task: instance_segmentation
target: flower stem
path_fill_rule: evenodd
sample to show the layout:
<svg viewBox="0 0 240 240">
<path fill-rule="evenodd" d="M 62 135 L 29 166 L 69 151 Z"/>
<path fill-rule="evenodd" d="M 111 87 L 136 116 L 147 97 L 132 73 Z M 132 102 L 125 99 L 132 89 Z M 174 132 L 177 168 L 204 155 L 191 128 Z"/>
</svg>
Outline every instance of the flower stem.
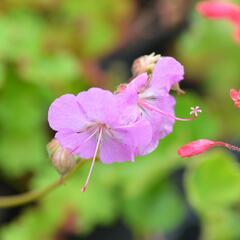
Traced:
<svg viewBox="0 0 240 240">
<path fill-rule="evenodd" d="M 230 150 L 240 152 L 240 147 L 235 146 L 224 142 L 216 142 L 216 146 L 220 146 L 228 148 Z"/>
<path fill-rule="evenodd" d="M 26 193 L 10 196 L 6 196 L 0 197 L 0 208 L 9 208 L 26 204 L 30 202 L 36 201 L 45 196 L 62 184 L 72 176 L 79 168 L 79 167 L 83 165 L 86 161 L 82 160 L 80 160 L 71 171 L 62 177 L 46 187 L 38 191 L 31 191 Z"/>
</svg>

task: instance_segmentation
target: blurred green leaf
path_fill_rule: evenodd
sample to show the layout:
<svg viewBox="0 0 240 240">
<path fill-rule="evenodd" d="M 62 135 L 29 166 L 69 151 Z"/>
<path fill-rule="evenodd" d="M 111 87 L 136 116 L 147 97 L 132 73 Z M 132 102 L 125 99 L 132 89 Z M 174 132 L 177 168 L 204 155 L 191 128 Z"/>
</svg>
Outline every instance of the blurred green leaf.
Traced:
<svg viewBox="0 0 240 240">
<path fill-rule="evenodd" d="M 178 49 L 179 59 L 185 67 L 186 71 L 186 78 L 200 89 L 202 89 L 203 97 L 208 105 L 210 111 L 214 113 L 218 118 L 221 125 L 219 133 L 222 136 L 226 138 L 237 138 L 240 133 L 238 117 L 238 112 L 234 110 L 233 105 L 229 97 L 229 90 L 232 88 L 238 88 L 240 71 L 239 65 L 240 53 L 240 49 L 233 39 L 233 33 L 234 29 L 230 23 L 225 21 L 212 21 L 201 16 L 196 12 L 194 12 L 190 29 L 182 37 L 178 43 Z"/>
<path fill-rule="evenodd" d="M 239 239 L 240 237 L 240 228 L 239 230 L 240 218 L 239 211 L 234 210 L 218 209 L 217 211 L 213 211 L 209 210 L 206 214 L 203 219 L 203 226 L 202 239 L 211 240 L 218 240 L 235 239 Z"/>
<path fill-rule="evenodd" d="M 47 100 L 40 90 L 32 85 L 21 82 L 13 78 L 14 75 L 8 77 L 8 79 L 3 88 L 3 92 L 0 97 L 0 123 L 1 127 L 0 146 L 0 151 L 1 167 L 6 175 L 13 176 L 19 176 L 27 171 L 37 170 L 45 160 L 47 155 L 45 148 L 47 141 L 47 137 L 42 130 L 46 121 L 47 109 L 46 105 Z"/>
<path fill-rule="evenodd" d="M 238 202 L 240 198 L 240 189 L 239 185 L 240 181 L 240 170 L 238 165 L 230 155 L 221 151 L 217 151 L 212 153 L 206 154 L 199 158 L 196 158 L 194 162 L 190 166 L 187 172 L 186 177 L 186 187 L 190 202 L 197 209 L 201 210 L 208 211 L 208 209 L 220 209 L 224 207 L 229 207 L 233 204 Z"/>
<path fill-rule="evenodd" d="M 6 72 L 5 65 L 4 64 L 0 62 L 0 89 L 1 89 L 4 83 L 6 76 Z"/>
<path fill-rule="evenodd" d="M 137 232 L 154 234 L 155 233 L 172 231 L 174 229 L 183 221 L 185 213 L 185 209 L 181 199 L 177 191 L 174 186 L 168 183 L 159 183 L 157 187 L 153 190 L 143 195 L 136 198 L 131 198 L 126 201 L 125 210 L 124 215 L 127 223 L 134 228 Z"/>
<path fill-rule="evenodd" d="M 41 54 L 41 49 L 42 45 L 43 29 L 44 25 L 40 18 L 36 15 L 35 15 L 30 12 L 17 11 L 5 16 L 4 15 L 0 16 L 0 58 L 9 60 L 18 61 L 22 60 L 27 61 Z"/>
<path fill-rule="evenodd" d="M 117 4 L 110 0 L 101 0 L 101 4 L 97 4 L 95 0 L 91 0 L 87 1 L 62 1 L 60 12 L 62 14 L 72 23 L 71 27 L 72 33 L 78 40 L 78 46 L 76 46 L 82 56 L 87 57 L 95 58 L 112 49 L 118 42 L 120 35 L 121 26 L 123 26 L 131 16 L 133 6 L 131 1 L 123 0 Z"/>
<path fill-rule="evenodd" d="M 59 55 L 49 56 L 43 57 L 23 66 L 21 70 L 22 75 L 26 80 L 30 82 L 34 82 L 38 84 L 44 84 L 49 83 L 47 84 L 56 83 L 54 84 L 66 83 L 77 78 L 78 78 L 80 67 L 80 65 L 75 58 L 70 55 L 64 54 Z"/>
</svg>

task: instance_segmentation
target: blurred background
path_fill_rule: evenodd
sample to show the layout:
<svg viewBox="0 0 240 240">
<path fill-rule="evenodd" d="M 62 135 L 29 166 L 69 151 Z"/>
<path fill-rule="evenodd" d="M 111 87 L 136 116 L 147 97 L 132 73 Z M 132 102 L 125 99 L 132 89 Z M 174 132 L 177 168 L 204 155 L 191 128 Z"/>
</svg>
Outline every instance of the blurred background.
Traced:
<svg viewBox="0 0 240 240">
<path fill-rule="evenodd" d="M 237 162 L 238 156 L 220 149 L 213 150 L 199 157 L 185 160 L 178 157 L 177 150 L 182 144 L 201 138 L 226 141 L 240 145 L 239 111 L 235 109 L 229 97 L 229 88 L 240 88 L 240 48 L 232 39 L 232 25 L 222 21 L 211 21 L 204 19 L 197 14 L 194 8 L 197 1 L 185 0 L 94 0 L 82 1 L 72 0 L 0 0 L 0 195 L 12 195 L 44 187 L 59 177 L 47 156 L 46 145 L 54 135 L 48 126 L 47 119 L 48 107 L 55 98 L 66 93 L 76 93 L 94 86 L 115 91 L 117 85 L 128 80 L 131 76 L 131 64 L 137 57 L 153 52 L 174 57 L 185 66 L 185 79 L 180 86 L 186 91 L 185 95 L 177 96 L 176 114 L 183 117 L 188 115 L 191 106 L 199 105 L 204 111 L 196 121 L 176 123 L 172 134 L 161 141 L 157 150 L 147 156 L 138 158 L 135 164 L 129 163 L 106 165 L 97 163 L 87 192 L 82 194 L 80 189 L 84 182 L 90 165 L 86 164 L 73 178 L 41 200 L 27 205 L 10 209 L 0 209 L 0 240 L 177 240 L 240 240 L 240 170 Z"/>
</svg>

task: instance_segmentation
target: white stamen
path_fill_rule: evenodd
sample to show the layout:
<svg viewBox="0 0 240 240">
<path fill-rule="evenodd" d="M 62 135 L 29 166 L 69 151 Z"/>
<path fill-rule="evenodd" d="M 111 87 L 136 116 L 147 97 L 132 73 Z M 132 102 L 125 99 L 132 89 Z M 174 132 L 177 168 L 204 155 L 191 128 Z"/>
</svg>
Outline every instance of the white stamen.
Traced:
<svg viewBox="0 0 240 240">
<path fill-rule="evenodd" d="M 191 110 L 190 114 L 191 116 L 196 117 L 199 115 L 197 114 L 202 112 L 202 111 L 199 106 L 195 106 L 197 107 L 191 107 L 192 112 Z"/>
</svg>

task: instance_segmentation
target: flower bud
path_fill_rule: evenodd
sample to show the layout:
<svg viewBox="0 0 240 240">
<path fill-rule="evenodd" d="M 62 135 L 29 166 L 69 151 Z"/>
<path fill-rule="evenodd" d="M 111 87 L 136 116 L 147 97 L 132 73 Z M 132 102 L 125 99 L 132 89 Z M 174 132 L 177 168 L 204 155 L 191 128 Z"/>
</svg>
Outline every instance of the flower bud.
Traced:
<svg viewBox="0 0 240 240">
<path fill-rule="evenodd" d="M 155 53 L 153 53 L 149 55 L 145 55 L 138 58 L 133 62 L 132 68 L 132 72 L 134 76 L 136 76 L 145 72 L 150 73 L 152 73 L 153 70 L 155 65 L 157 62 L 161 57 L 161 55 L 157 54 L 156 56 Z"/>
<path fill-rule="evenodd" d="M 118 85 L 118 86 L 115 92 L 114 91 L 115 94 L 123 92 L 127 87 L 127 84 L 122 84 Z"/>
<path fill-rule="evenodd" d="M 230 92 L 230 96 L 232 100 L 237 108 L 240 108 L 240 91 L 238 91 L 235 89 L 231 89 Z"/>
<path fill-rule="evenodd" d="M 212 141 L 207 139 L 199 139 L 201 140 L 194 141 L 183 146 L 178 150 L 178 154 L 183 158 L 187 157 L 191 157 L 202 153 L 215 146 L 219 146 L 220 144 L 217 142 Z"/>
<path fill-rule="evenodd" d="M 48 153 L 53 165 L 61 175 L 64 175 L 72 169 L 76 163 L 75 158 L 68 149 L 63 149 L 58 141 L 54 138 L 48 143 L 47 147 Z"/>
</svg>

